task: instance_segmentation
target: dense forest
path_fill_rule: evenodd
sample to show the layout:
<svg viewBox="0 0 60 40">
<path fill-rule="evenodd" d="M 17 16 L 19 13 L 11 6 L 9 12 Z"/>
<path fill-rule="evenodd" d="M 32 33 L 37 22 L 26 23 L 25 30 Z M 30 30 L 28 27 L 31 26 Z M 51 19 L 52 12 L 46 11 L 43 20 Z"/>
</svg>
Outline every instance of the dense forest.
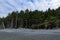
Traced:
<svg viewBox="0 0 60 40">
<path fill-rule="evenodd" d="M 60 7 L 56 9 L 51 9 L 49 8 L 48 10 L 44 11 L 35 10 L 33 11 L 26 9 L 25 11 L 21 10 L 20 12 L 16 11 L 14 11 L 8 14 L 8 16 L 1 18 L 0 19 L 0 28 L 25 28 L 38 29 L 55 29 L 60 28 Z"/>
</svg>

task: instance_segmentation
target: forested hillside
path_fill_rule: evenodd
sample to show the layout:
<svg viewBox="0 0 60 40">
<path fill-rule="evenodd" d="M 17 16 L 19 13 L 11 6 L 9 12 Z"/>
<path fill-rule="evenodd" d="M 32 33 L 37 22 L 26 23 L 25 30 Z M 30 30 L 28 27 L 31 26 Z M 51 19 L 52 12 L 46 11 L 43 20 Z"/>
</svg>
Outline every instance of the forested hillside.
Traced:
<svg viewBox="0 0 60 40">
<path fill-rule="evenodd" d="M 36 10 L 32 11 L 27 9 L 25 11 L 21 10 L 20 12 L 16 11 L 15 13 L 14 10 L 11 14 L 10 12 L 7 17 L 0 18 L 0 28 L 26 28 L 39 29 L 53 29 L 60 28 L 60 7 L 58 8 L 54 10 L 55 9 L 51 9 L 49 8 L 48 10 L 44 11 L 40 11 Z"/>
</svg>

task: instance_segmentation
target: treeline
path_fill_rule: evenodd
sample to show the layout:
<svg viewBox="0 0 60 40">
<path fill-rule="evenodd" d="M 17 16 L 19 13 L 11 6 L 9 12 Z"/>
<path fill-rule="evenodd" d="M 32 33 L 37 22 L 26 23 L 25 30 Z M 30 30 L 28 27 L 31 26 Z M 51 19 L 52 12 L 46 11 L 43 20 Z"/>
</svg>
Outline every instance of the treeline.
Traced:
<svg viewBox="0 0 60 40">
<path fill-rule="evenodd" d="M 27 9 L 25 11 L 21 10 L 19 13 L 18 11 L 16 12 L 13 11 L 12 13 L 9 13 L 7 17 L 0 18 L 0 28 L 25 28 L 38 29 L 53 29 L 60 28 L 60 7 L 58 8 L 54 10 L 55 9 L 51 9 L 49 8 L 48 10 L 44 11 L 40 11 L 36 10 L 32 11 Z"/>
</svg>

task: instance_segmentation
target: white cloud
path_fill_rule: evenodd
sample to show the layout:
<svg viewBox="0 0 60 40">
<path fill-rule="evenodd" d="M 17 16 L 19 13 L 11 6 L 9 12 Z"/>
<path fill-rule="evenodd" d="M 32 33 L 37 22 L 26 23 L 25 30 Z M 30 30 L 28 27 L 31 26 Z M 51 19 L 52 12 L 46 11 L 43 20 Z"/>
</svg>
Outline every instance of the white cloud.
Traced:
<svg viewBox="0 0 60 40">
<path fill-rule="evenodd" d="M 33 10 L 37 9 L 40 10 L 44 10 L 44 11 L 49 8 L 54 9 L 58 8 L 60 5 L 60 0 L 0 0 L 0 16 L 6 16 L 9 12 L 14 11 L 20 11 L 21 9 L 24 10 L 28 8 L 29 9 Z"/>
</svg>

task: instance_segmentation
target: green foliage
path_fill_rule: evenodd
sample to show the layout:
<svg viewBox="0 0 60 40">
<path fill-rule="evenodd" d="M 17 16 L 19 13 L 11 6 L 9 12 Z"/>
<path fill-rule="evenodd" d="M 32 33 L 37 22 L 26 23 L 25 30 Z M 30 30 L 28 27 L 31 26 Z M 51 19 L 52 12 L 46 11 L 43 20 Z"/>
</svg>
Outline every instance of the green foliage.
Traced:
<svg viewBox="0 0 60 40">
<path fill-rule="evenodd" d="M 0 25 L 1 25 L 3 21 L 6 28 L 18 28 L 23 27 L 21 28 L 26 28 L 39 29 L 49 29 L 56 28 L 60 28 L 60 24 L 59 26 L 60 22 L 60 6 L 58 9 L 54 10 L 55 9 L 50 9 L 50 8 L 47 10 L 45 12 L 36 10 L 32 11 L 30 9 L 30 12 L 27 8 L 25 11 L 21 10 L 20 12 L 16 12 L 12 11 L 14 12 L 8 14 L 8 16 L 4 18 L 0 18 Z"/>
</svg>

